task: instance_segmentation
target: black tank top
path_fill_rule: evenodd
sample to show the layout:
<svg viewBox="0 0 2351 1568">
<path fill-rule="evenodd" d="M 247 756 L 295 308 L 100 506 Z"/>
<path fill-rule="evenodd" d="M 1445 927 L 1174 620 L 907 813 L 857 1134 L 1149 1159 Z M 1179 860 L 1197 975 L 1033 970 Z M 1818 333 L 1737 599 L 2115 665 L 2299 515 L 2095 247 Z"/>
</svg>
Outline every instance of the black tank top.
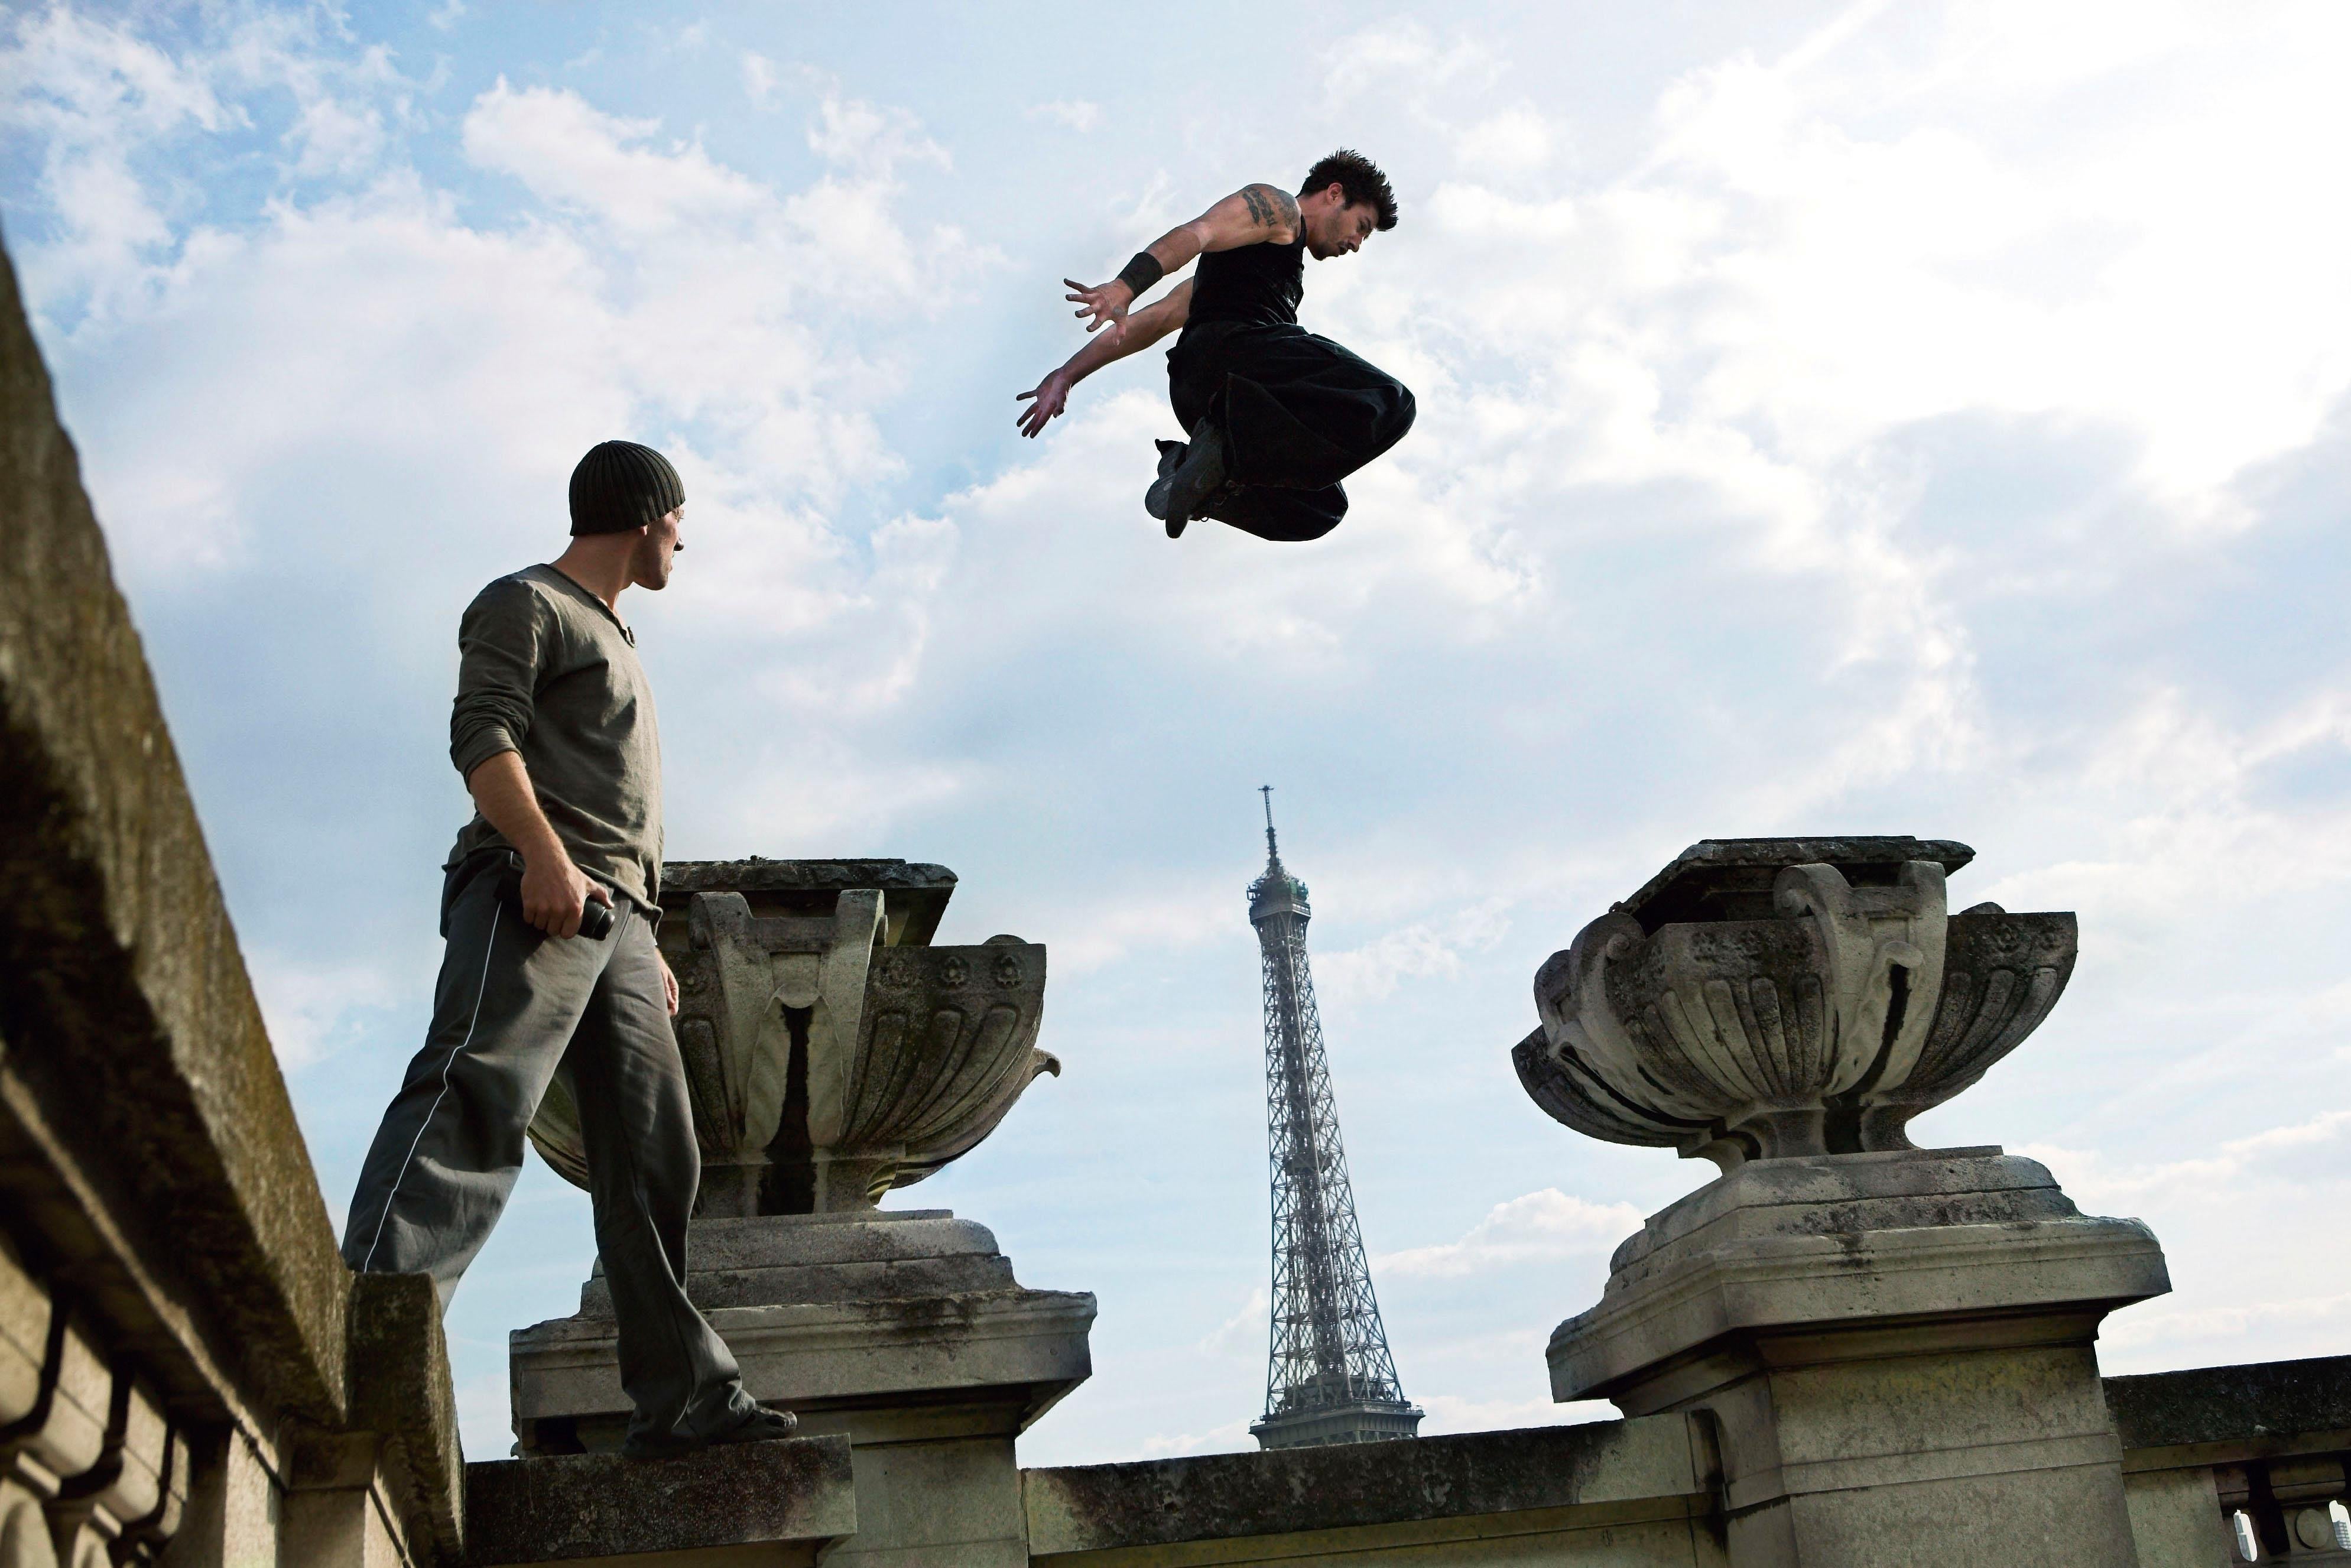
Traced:
<svg viewBox="0 0 2351 1568">
<path fill-rule="evenodd" d="M 1303 235 L 1287 246 L 1266 242 L 1219 252 L 1204 253 L 1197 263 L 1186 325 L 1226 322 L 1257 325 L 1295 325 L 1302 290 Z"/>
</svg>

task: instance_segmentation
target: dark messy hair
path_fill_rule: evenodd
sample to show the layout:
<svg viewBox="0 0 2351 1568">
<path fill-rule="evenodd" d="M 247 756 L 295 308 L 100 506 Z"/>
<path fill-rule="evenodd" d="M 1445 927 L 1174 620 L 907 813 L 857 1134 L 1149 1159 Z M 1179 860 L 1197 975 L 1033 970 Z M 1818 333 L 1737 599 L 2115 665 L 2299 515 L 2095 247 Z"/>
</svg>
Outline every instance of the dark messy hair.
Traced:
<svg viewBox="0 0 2351 1568">
<path fill-rule="evenodd" d="M 1375 164 L 1354 150 L 1343 148 L 1320 160 L 1310 171 L 1298 194 L 1302 198 L 1322 190 L 1335 182 L 1340 184 L 1348 205 L 1365 204 L 1374 207 L 1377 214 L 1376 228 L 1382 232 L 1395 228 L 1397 221 L 1397 204 L 1387 177 Z"/>
</svg>

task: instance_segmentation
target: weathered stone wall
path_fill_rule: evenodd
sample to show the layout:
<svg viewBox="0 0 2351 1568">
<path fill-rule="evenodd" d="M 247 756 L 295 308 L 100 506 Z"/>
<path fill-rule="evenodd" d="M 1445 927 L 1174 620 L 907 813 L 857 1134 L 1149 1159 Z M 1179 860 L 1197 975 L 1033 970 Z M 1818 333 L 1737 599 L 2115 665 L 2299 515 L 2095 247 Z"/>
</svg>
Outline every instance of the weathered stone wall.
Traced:
<svg viewBox="0 0 2351 1568">
<path fill-rule="evenodd" d="M 1675 1416 L 1307 1450 L 1221 1455 L 1145 1463 L 1028 1470 L 1023 1480 L 1033 1563 L 1056 1568 L 1172 1568 L 1190 1564 L 1730 1564 L 1714 1434 L 1701 1419 Z M 2231 1568 L 2245 1561 L 2234 1541 L 2237 1516 L 2263 1560 L 2310 1565 L 2350 1563 L 2327 1511 L 2346 1497 L 2351 1456 L 2351 1356 L 2105 1379 L 2129 1498 L 2129 1535 L 2111 1544 L 2143 1568 Z M 1917 1564 L 1966 1561 L 1962 1520 L 1942 1531 L 1882 1540 L 1880 1561 Z"/>
<path fill-rule="evenodd" d="M 1174 1568 L 1184 1564 L 1280 1563 L 1290 1565 L 1475 1563 L 1481 1568 L 1570 1563 L 1623 1568 L 1699 1568 L 1729 1563 L 1715 1507 L 1712 1444 L 1704 1422 L 1674 1415 L 1611 1422 L 1103 1466 L 1027 1470 L 1023 1481 L 1032 1563 L 1050 1568 Z"/>
<path fill-rule="evenodd" d="M 2304 1564 L 2351 1563 L 2351 1550 L 2343 1545 L 2328 1508 L 2346 1498 L 2346 1467 L 2351 1467 L 2351 1356 L 2184 1370 L 2105 1380 L 2105 1395 L 2125 1451 L 2124 1476 L 2141 1568 L 2218 1568 L 2241 1561 L 2234 1537 L 2241 1529 L 2264 1559 Z"/>
<path fill-rule="evenodd" d="M 261 1020 L 152 681 L 5 257 L 0 256 L 0 1563 L 80 1563 L 93 1550 L 192 1564 L 429 1561 L 456 1550 L 461 1471 L 438 1314 L 423 1281 L 381 1277 L 353 1289 Z"/>
</svg>

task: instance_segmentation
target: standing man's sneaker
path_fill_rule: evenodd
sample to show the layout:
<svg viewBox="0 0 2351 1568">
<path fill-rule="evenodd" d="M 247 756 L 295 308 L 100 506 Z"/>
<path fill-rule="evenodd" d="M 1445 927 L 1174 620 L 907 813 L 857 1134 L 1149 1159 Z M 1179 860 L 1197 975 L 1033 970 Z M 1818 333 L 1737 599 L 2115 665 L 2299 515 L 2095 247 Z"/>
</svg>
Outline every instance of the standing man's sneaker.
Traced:
<svg viewBox="0 0 2351 1568">
<path fill-rule="evenodd" d="M 632 1433 L 623 1441 L 622 1452 L 626 1458 L 643 1460 L 680 1458 L 706 1447 L 756 1442 L 789 1437 L 796 1432 L 798 1422 L 794 1413 L 758 1407 L 737 1425 L 706 1437 Z"/>
</svg>

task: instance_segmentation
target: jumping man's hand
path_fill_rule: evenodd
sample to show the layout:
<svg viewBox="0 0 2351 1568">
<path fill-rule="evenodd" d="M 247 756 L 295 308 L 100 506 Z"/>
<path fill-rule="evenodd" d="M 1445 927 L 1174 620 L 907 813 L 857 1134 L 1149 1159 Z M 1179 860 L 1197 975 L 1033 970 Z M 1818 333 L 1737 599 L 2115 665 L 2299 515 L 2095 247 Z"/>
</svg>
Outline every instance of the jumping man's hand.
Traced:
<svg viewBox="0 0 2351 1568">
<path fill-rule="evenodd" d="M 605 888 L 586 877 L 559 848 L 554 854 L 526 855 L 521 888 L 524 919 L 550 936 L 569 939 L 579 931 L 584 902 L 591 898 L 611 906 L 611 897 Z"/>
<path fill-rule="evenodd" d="M 1033 438 L 1041 433 L 1051 419 L 1062 414 L 1072 381 L 1065 368 L 1051 372 L 1033 390 L 1017 395 L 1016 401 L 1034 400 L 1030 408 L 1022 412 L 1015 422 L 1024 436 Z"/>
<path fill-rule="evenodd" d="M 1062 414 L 1069 394 L 1091 374 L 1115 361 L 1139 351 L 1184 327 L 1187 319 L 1192 284 L 1188 278 L 1149 305 L 1126 314 L 1134 296 L 1127 283 L 1116 280 L 1097 289 L 1082 289 L 1072 280 L 1065 280 L 1076 291 L 1068 298 L 1089 302 L 1078 315 L 1096 314 L 1095 327 L 1108 321 L 1112 329 L 1092 337 L 1073 356 L 1029 392 L 1017 394 L 1017 400 L 1031 405 L 1019 414 L 1016 424 L 1025 437 L 1040 436 L 1051 420 Z"/>
<path fill-rule="evenodd" d="M 1106 325 L 1113 328 L 1113 335 L 1122 329 L 1135 298 L 1134 290 L 1123 281 L 1116 279 L 1091 289 L 1070 277 L 1063 281 L 1072 292 L 1065 297 L 1081 307 L 1073 314 L 1080 318 L 1091 318 L 1086 329 L 1090 334 Z"/>
</svg>

